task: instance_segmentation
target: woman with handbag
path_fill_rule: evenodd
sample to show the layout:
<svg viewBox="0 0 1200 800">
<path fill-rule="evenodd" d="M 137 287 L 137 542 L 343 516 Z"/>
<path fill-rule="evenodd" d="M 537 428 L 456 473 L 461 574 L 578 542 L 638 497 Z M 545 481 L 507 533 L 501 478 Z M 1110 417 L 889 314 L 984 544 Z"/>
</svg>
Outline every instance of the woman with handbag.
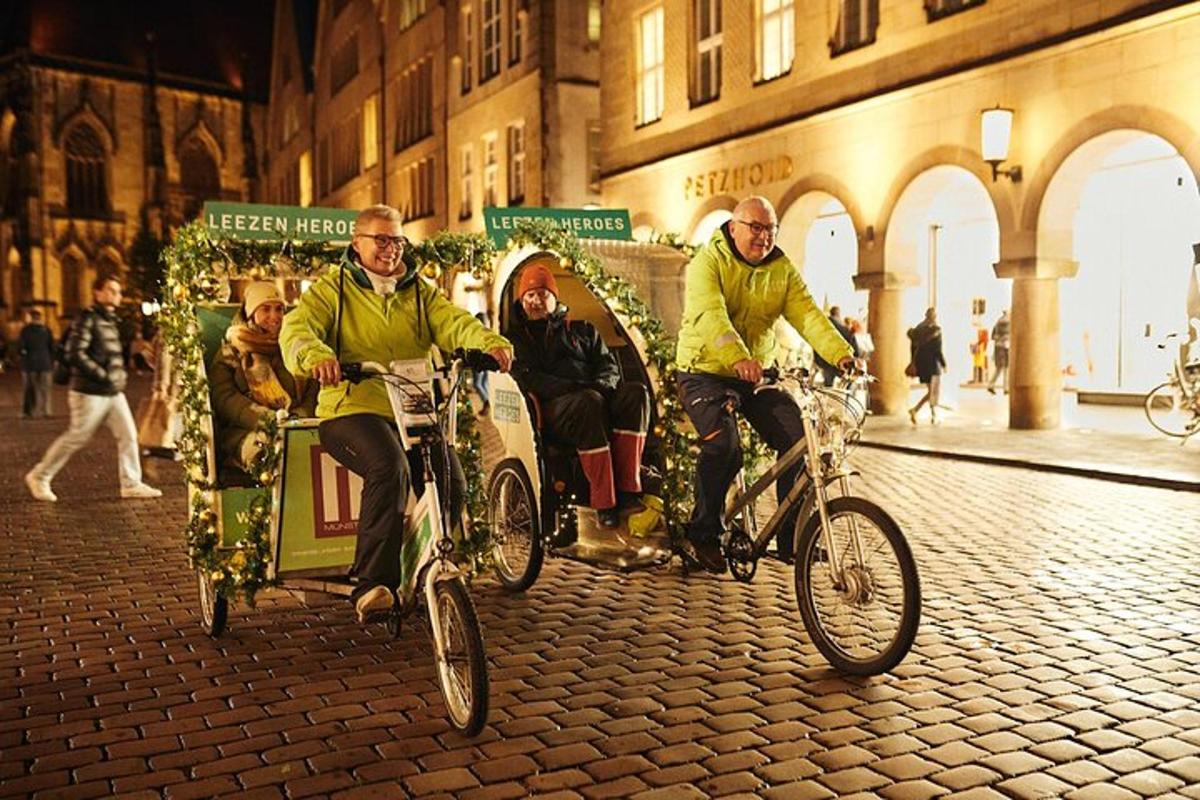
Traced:
<svg viewBox="0 0 1200 800">
<path fill-rule="evenodd" d="M 917 404 L 908 410 L 910 420 L 913 425 L 917 424 L 917 412 L 928 402 L 933 425 L 938 425 L 937 410 L 940 394 L 941 375 L 947 366 L 942 349 L 942 335 L 940 326 L 936 323 L 936 309 L 928 308 L 922 322 L 908 331 L 911 350 L 911 361 L 905 373 L 910 375 L 914 372 L 922 384 L 926 385 L 926 391 Z"/>
</svg>

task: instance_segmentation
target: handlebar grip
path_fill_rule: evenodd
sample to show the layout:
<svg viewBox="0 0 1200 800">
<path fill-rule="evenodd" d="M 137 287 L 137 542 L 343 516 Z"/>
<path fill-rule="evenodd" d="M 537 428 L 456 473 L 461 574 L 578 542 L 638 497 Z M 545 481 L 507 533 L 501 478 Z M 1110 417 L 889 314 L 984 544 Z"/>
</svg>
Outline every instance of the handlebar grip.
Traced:
<svg viewBox="0 0 1200 800">
<path fill-rule="evenodd" d="M 780 378 L 780 372 L 778 368 L 774 367 L 764 368 L 762 374 L 764 381 L 777 382 Z"/>
<path fill-rule="evenodd" d="M 362 381 L 366 377 L 363 370 L 363 366 L 361 362 L 342 362 L 340 366 L 343 378 L 348 381 L 356 384 Z"/>
<path fill-rule="evenodd" d="M 500 366 L 496 359 L 486 352 L 479 350 L 460 349 L 453 351 L 452 358 L 459 360 L 469 368 L 476 371 L 500 371 Z"/>
</svg>

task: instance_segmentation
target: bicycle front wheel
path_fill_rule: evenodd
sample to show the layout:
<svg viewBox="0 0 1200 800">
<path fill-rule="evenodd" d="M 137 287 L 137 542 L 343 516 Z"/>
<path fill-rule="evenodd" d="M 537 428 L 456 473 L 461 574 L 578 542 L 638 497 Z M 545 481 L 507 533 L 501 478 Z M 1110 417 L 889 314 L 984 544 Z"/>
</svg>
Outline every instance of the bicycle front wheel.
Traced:
<svg viewBox="0 0 1200 800">
<path fill-rule="evenodd" d="M 806 522 L 798 543 L 795 571 L 796 595 L 803 623 L 818 650 L 837 670 L 854 675 L 879 675 L 892 669 L 906 656 L 914 642 L 919 622 L 921 601 L 919 578 L 913 555 L 897 524 L 883 509 L 867 500 L 855 497 L 840 497 L 829 501 L 830 541 L 838 556 L 839 570 L 835 575 L 821 532 L 821 516 L 816 512 Z"/>
<path fill-rule="evenodd" d="M 437 622 L 443 647 L 438 648 L 438 636 L 434 638 L 439 684 L 452 726 L 470 737 L 481 731 L 487 719 L 489 698 L 487 666 L 480 625 L 474 607 L 466 590 L 459 578 L 437 581 L 435 592 L 437 607 Z"/>
<path fill-rule="evenodd" d="M 1152 426 L 1163 434 L 1174 437 L 1183 437 L 1195 432 L 1198 421 L 1196 412 L 1192 409 L 1183 394 L 1179 385 L 1173 382 L 1165 382 L 1148 393 L 1144 402 L 1144 409 L 1148 420 Z"/>
</svg>

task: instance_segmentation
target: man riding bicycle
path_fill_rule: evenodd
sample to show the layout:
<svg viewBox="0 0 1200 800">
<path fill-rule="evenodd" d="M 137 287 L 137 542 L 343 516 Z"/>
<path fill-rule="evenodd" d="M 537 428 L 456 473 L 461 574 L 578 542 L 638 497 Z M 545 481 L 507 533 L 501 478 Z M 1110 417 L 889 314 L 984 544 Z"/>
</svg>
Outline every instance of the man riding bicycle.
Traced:
<svg viewBox="0 0 1200 800">
<path fill-rule="evenodd" d="M 753 392 L 763 376 L 763 368 L 772 365 L 775 346 L 773 325 L 782 315 L 824 360 L 845 371 L 854 366 L 853 350 L 813 300 L 798 270 L 777 245 L 778 218 L 769 200 L 756 196 L 742 200 L 734 209 L 733 218 L 717 230 L 706 245 L 695 254 L 686 270 L 685 307 L 676 355 L 681 401 L 700 438 L 695 503 L 687 534 L 700 563 L 711 572 L 723 572 L 726 566 L 719 544 L 726 493 L 742 465 L 742 452 L 733 407 L 737 407 L 760 436 L 780 456 L 803 437 L 802 415 L 794 400 L 784 392 Z M 792 518 L 780 526 L 776 541 L 780 556 L 790 559 L 795 522 Z M 781 502 L 798 478 L 801 462 L 778 478 L 775 494 Z"/>
<path fill-rule="evenodd" d="M 419 484 L 420 464 L 410 463 L 401 444 L 385 385 L 380 380 L 353 384 L 343 379 L 340 363 L 371 361 L 387 364 L 395 360 L 426 359 L 434 345 L 447 352 L 458 348 L 486 350 L 506 373 L 511 363 L 511 346 L 505 338 L 488 330 L 467 311 L 454 306 L 403 261 L 404 240 L 400 213 L 387 205 L 376 205 L 363 210 L 356 218 L 353 241 L 340 265 L 315 282 L 301 297 L 297 308 L 285 316 L 279 340 L 285 364 L 293 374 L 316 377 L 322 385 L 315 414 L 322 420 L 319 430 L 321 444 L 336 460 L 364 479 L 355 559 L 350 574 L 357 585 L 352 596 L 360 621 L 391 608 L 400 579 L 400 548 L 405 525 L 404 515 L 415 472 Z M 449 470 L 452 521 L 461 518 L 466 480 L 453 450 L 449 450 L 449 464 L 442 463 L 442 448 L 433 448 L 434 473 L 440 477 Z"/>
</svg>

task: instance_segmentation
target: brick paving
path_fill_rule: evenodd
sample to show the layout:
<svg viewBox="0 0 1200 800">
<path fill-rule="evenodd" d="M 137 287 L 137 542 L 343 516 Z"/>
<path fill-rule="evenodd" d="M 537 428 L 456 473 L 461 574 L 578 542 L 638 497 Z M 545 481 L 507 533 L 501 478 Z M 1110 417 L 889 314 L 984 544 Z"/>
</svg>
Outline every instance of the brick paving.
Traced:
<svg viewBox="0 0 1200 800">
<path fill-rule="evenodd" d="M 27 499 L 20 475 L 66 421 L 15 422 L 13 380 L 0 377 L 0 416 L 5 419 L 0 495 L 0 797 L 504 797 L 1027 798 L 1200 798 L 1200 527 L 1191 493 L 863 449 L 861 491 L 891 510 L 912 541 L 924 582 L 924 619 L 914 652 L 891 676 L 848 680 L 829 669 L 806 638 L 795 608 L 789 571 L 766 561 L 752 586 L 666 569 L 623 575 L 552 559 L 527 595 L 506 596 L 487 578 L 473 586 L 491 661 L 491 717 L 482 735 L 470 741 L 448 731 L 424 634 L 411 626 L 395 641 L 381 627 L 359 628 L 343 603 L 309 608 L 276 591 L 253 608 L 233 607 L 227 634 L 214 642 L 199 631 L 194 583 L 180 544 L 185 495 L 174 463 L 148 461 L 148 479 L 167 490 L 162 502 L 116 500 L 115 452 L 105 432 L 54 483 L 62 501 L 52 507 Z"/>
</svg>

